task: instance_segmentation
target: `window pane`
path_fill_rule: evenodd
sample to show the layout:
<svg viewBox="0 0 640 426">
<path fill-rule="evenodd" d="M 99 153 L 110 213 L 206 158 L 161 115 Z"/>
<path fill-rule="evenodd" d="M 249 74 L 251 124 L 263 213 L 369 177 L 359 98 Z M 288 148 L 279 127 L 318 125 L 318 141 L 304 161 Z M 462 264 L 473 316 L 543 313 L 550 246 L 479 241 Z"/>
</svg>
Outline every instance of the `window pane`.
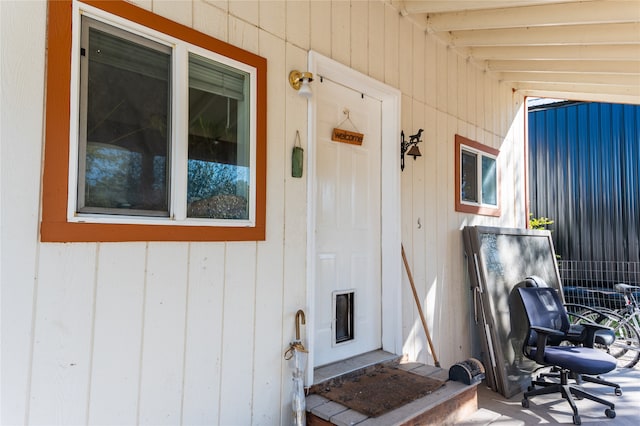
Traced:
<svg viewBox="0 0 640 426">
<path fill-rule="evenodd" d="M 208 59 L 190 53 L 189 62 L 189 117 L 188 162 L 187 215 L 191 217 L 221 219 L 249 219 L 250 149 L 249 126 L 249 81 L 248 74 Z"/>
<path fill-rule="evenodd" d="M 477 186 L 478 188 L 477 179 L 477 154 L 462 150 L 461 164 L 461 201 L 478 202 Z"/>
<path fill-rule="evenodd" d="M 482 156 L 482 200 L 483 204 L 497 205 L 497 183 L 496 160 L 489 157 Z"/>
<path fill-rule="evenodd" d="M 81 110 L 79 186 L 78 203 L 79 211 L 120 214 L 168 215 L 168 181 L 170 129 L 168 125 L 170 96 L 169 91 L 171 55 L 167 48 L 115 29 L 99 23 L 100 29 L 94 28 L 93 21 L 83 18 L 83 40 L 88 40 L 88 45 L 83 45 L 81 63 Z"/>
</svg>

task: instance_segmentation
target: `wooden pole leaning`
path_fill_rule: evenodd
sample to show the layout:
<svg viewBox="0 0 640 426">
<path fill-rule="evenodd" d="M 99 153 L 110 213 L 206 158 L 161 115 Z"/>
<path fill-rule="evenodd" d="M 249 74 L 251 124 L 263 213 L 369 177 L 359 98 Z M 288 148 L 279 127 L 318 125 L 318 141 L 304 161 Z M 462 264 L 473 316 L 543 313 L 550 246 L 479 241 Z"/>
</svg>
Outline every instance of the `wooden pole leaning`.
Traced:
<svg viewBox="0 0 640 426">
<path fill-rule="evenodd" d="M 431 353 L 433 357 L 435 366 L 440 368 L 440 364 L 438 360 L 430 334 L 425 318 L 424 314 L 421 307 L 421 303 L 418 295 L 416 289 L 412 274 L 407 260 L 403 245 L 401 245 L 401 249 L 402 257 L 404 264 L 412 290 L 414 298 L 419 314 L 427 339 Z"/>
</svg>

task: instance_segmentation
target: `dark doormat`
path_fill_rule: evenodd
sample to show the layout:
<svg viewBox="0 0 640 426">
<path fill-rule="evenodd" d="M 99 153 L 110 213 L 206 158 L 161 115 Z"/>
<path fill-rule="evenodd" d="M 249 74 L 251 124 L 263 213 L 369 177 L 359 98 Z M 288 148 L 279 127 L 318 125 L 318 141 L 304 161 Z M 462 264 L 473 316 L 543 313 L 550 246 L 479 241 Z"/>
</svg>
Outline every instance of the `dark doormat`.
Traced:
<svg viewBox="0 0 640 426">
<path fill-rule="evenodd" d="M 433 392 L 444 385 L 443 381 L 438 380 L 402 370 L 388 367 L 380 367 L 358 376 L 347 378 L 343 380 L 334 380 L 317 390 L 316 392 L 328 399 L 341 404 L 370 417 L 377 417 L 385 413 Z"/>
</svg>

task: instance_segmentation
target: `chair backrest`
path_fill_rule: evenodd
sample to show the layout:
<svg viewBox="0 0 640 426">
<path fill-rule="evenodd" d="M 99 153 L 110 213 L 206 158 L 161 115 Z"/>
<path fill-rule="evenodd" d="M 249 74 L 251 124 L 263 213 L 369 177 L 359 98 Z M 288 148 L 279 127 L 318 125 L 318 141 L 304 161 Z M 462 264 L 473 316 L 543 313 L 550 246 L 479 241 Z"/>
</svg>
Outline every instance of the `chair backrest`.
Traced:
<svg viewBox="0 0 640 426">
<path fill-rule="evenodd" d="M 542 278 L 538 276 L 533 275 L 525 278 L 526 279 L 522 281 L 523 286 L 528 287 L 549 287 L 547 283 Z"/>
<path fill-rule="evenodd" d="M 559 295 L 555 289 L 547 287 L 521 287 L 516 289 L 520 297 L 528 323 L 529 328 L 533 326 L 543 327 L 560 331 L 566 334 L 569 329 L 570 324 L 568 315 L 562 303 Z M 536 344 L 537 337 L 535 332 L 531 331 L 526 339 L 526 345 L 531 346 Z"/>
</svg>

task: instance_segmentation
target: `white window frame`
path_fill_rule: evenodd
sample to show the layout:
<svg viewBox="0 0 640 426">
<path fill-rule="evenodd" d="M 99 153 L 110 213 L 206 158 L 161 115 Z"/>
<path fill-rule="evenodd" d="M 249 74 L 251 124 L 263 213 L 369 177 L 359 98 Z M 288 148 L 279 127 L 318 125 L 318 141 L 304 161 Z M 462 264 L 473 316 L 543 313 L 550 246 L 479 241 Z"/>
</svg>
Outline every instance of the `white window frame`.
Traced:
<svg viewBox="0 0 640 426">
<path fill-rule="evenodd" d="M 478 202 L 474 202 L 462 199 L 462 187 L 458 188 L 458 195 L 460 203 L 466 205 L 493 208 L 498 208 L 499 199 L 498 190 L 498 160 L 497 156 L 489 154 L 483 151 L 461 143 L 460 148 L 460 179 L 462 179 L 463 167 L 462 161 L 463 157 L 463 152 L 467 152 L 476 155 L 476 186 L 477 184 L 476 192 L 478 196 Z M 495 186 L 496 204 L 484 203 L 483 181 L 482 158 L 484 157 L 494 160 L 496 169 Z"/>
<path fill-rule="evenodd" d="M 78 213 L 77 194 L 79 175 L 78 171 L 80 111 L 80 54 L 71 54 L 71 75 L 69 163 L 69 172 L 67 206 L 67 218 L 68 222 L 83 223 L 200 226 L 251 227 L 256 226 L 257 177 L 257 69 L 251 66 L 168 35 L 85 4 L 74 2 L 72 25 L 72 52 L 80 52 L 81 22 L 82 15 L 167 46 L 172 49 L 171 96 L 171 123 L 170 162 L 169 213 L 169 217 Z M 187 195 L 188 127 L 188 89 L 189 81 L 188 64 L 189 52 L 229 66 L 249 74 L 249 145 L 250 149 L 249 216 L 248 220 L 229 219 L 187 218 Z"/>
<path fill-rule="evenodd" d="M 496 217 L 501 217 L 501 187 L 500 154 L 499 150 L 457 134 L 456 133 L 454 147 L 455 171 L 454 198 L 455 204 L 454 208 L 456 212 Z M 479 203 L 462 200 L 462 169 L 463 151 L 477 155 L 476 164 L 477 179 L 479 198 Z M 496 205 L 482 203 L 482 158 L 485 157 L 495 159 L 496 169 Z"/>
</svg>

